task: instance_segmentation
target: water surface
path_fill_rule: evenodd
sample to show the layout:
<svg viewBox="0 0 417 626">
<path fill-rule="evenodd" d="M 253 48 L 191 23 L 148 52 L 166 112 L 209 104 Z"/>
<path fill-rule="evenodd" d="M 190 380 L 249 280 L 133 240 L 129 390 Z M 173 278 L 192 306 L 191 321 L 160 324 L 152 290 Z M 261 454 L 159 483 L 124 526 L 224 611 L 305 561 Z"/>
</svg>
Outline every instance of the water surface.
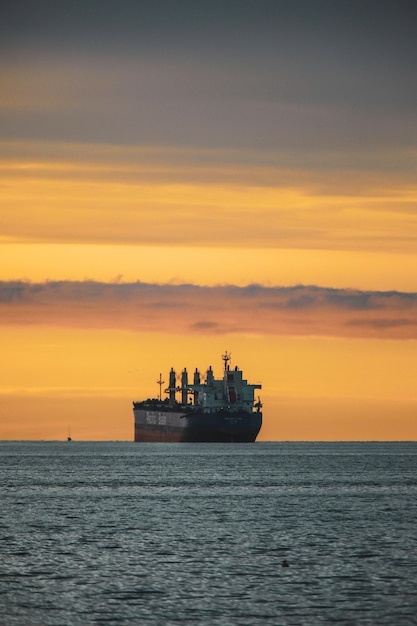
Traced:
<svg viewBox="0 0 417 626">
<path fill-rule="evenodd" d="M 315 443 L 185 444 L 86 443 L 88 442 L 0 442 L 0 537 L 2 558 L 0 568 L 0 615 L 7 626 L 113 624 L 297 625 L 334 624 L 404 625 L 417 623 L 417 443 Z M 281 567 L 285 558 L 290 567 Z"/>
</svg>

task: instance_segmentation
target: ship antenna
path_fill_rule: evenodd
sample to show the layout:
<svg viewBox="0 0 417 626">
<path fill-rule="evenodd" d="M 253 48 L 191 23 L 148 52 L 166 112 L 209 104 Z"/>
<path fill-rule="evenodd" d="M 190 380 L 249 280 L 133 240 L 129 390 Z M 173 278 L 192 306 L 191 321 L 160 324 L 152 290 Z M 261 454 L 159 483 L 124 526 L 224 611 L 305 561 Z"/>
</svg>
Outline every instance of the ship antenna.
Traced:
<svg viewBox="0 0 417 626">
<path fill-rule="evenodd" d="M 231 358 L 231 353 L 228 353 L 226 350 L 225 352 L 222 356 L 222 358 L 224 362 L 224 370 L 227 370 L 228 362 Z"/>
<path fill-rule="evenodd" d="M 165 381 L 162 380 L 162 375 L 160 372 L 160 376 L 158 381 L 156 381 L 158 385 L 159 383 L 160 388 L 159 395 L 159 399 L 161 402 L 162 398 L 162 385 L 163 385 Z"/>
</svg>

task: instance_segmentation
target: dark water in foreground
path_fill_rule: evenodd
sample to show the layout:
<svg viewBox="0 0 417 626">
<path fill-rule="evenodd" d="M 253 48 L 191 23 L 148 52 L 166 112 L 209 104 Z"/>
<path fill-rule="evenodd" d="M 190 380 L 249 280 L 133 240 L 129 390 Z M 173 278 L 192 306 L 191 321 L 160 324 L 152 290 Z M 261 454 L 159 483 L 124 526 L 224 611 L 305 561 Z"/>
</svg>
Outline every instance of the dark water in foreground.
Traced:
<svg viewBox="0 0 417 626">
<path fill-rule="evenodd" d="M 8 442 L 0 443 L 0 545 L 0 623 L 9 626 L 115 624 L 305 625 L 342 624 L 396 625 L 417 624 L 417 443 L 261 443 L 244 445 Z M 285 557 L 291 567 L 280 566 Z"/>
</svg>

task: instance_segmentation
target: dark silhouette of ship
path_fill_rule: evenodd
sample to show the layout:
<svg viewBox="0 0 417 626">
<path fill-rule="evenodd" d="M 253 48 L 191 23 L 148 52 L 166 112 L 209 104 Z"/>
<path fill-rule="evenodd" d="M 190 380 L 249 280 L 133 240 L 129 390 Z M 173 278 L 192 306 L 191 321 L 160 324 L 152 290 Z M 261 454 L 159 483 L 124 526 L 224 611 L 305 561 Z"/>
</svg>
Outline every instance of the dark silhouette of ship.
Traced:
<svg viewBox="0 0 417 626">
<path fill-rule="evenodd" d="M 223 378 L 215 379 L 211 365 L 206 373 L 205 381 L 201 382 L 199 370 L 195 370 L 192 384 L 188 384 L 188 373 L 185 367 L 181 375 L 181 384 L 177 387 L 177 376 L 172 367 L 169 376 L 169 385 L 165 392 L 169 396 L 162 400 L 162 387 L 164 383 L 161 373 L 158 382 L 160 389 L 159 398 L 133 402 L 134 422 L 135 427 L 134 438 L 135 442 L 228 442 L 235 443 L 254 442 L 262 426 L 262 405 L 259 399 L 255 402 L 254 395 L 255 389 L 262 389 L 260 384 L 249 384 L 238 367 L 231 369 L 229 362 L 232 356 L 226 352 L 222 357 L 224 364 Z M 181 402 L 176 400 L 177 393 L 181 394 Z"/>
</svg>

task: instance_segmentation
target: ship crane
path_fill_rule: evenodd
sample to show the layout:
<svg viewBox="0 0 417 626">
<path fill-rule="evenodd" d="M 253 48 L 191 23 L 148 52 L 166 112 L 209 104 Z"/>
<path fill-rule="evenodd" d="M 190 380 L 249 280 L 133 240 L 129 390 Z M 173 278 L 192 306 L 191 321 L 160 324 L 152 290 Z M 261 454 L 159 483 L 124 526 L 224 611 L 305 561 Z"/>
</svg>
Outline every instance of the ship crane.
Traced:
<svg viewBox="0 0 417 626">
<path fill-rule="evenodd" d="M 159 393 L 159 399 L 161 402 L 162 398 L 162 385 L 166 382 L 162 380 L 162 374 L 160 373 L 159 379 L 160 380 L 156 381 L 160 388 Z"/>
</svg>

